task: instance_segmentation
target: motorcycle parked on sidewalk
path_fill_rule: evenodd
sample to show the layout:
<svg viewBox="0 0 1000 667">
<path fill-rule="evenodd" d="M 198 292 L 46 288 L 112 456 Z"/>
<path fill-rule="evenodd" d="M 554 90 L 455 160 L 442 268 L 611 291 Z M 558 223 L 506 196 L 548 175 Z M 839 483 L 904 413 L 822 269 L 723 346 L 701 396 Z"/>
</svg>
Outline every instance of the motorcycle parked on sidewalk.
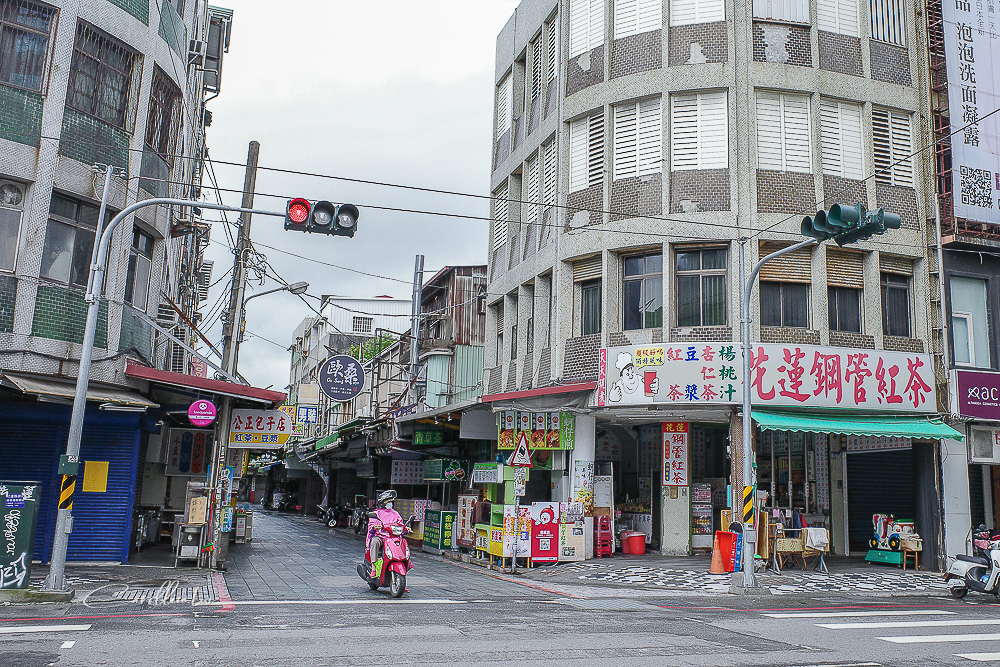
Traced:
<svg viewBox="0 0 1000 667">
<path fill-rule="evenodd" d="M 380 496 L 377 510 L 368 513 L 369 525 L 366 541 L 365 560 L 357 566 L 358 573 L 373 591 L 388 585 L 392 597 L 400 598 L 406 590 L 406 574 L 413 566 L 410 560 L 409 547 L 404 536 L 413 520 L 412 515 L 405 523 L 399 514 L 391 507 L 396 493 L 392 490 Z"/>
<path fill-rule="evenodd" d="M 335 527 L 337 523 L 337 518 L 340 512 L 340 508 L 338 505 L 328 506 L 325 503 L 317 507 L 317 519 L 329 527 Z"/>
<path fill-rule="evenodd" d="M 970 590 L 993 595 L 1000 601 L 1000 533 L 992 532 L 982 525 L 973 533 L 974 557 L 959 553 L 944 576 L 953 597 L 960 599 L 964 598 Z"/>
<path fill-rule="evenodd" d="M 353 527 L 355 534 L 360 534 L 363 528 L 365 528 L 368 521 L 368 508 L 358 502 L 353 509 L 351 521 L 351 527 Z"/>
</svg>

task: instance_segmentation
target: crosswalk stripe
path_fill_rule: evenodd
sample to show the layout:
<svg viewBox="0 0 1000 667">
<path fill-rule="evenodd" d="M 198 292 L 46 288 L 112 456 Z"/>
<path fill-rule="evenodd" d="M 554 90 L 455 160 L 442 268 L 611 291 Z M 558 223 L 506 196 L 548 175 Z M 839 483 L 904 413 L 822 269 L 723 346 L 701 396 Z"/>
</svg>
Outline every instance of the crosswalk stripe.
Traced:
<svg viewBox="0 0 1000 667">
<path fill-rule="evenodd" d="M 60 648 L 62 649 L 66 649 L 71 648 L 75 645 L 76 641 L 68 640 L 70 641 L 65 641 L 61 644 Z"/>
<path fill-rule="evenodd" d="M 925 610 L 899 611 L 888 610 L 884 611 L 856 611 L 834 612 L 807 612 L 785 613 L 766 613 L 762 615 L 773 618 L 825 618 L 848 617 L 907 616 L 932 615 L 953 615 L 957 612 L 942 610 Z"/>
<path fill-rule="evenodd" d="M 816 626 L 832 629 L 865 629 L 898 628 L 937 627 L 971 626 L 992 625 L 1000 625 L 1000 619 L 969 619 L 965 620 L 906 621 L 868 622 L 846 623 L 817 623 Z"/>
<path fill-rule="evenodd" d="M 963 634 L 941 635 L 924 635 L 889 637 L 877 637 L 877 639 L 899 644 L 920 643 L 955 642 L 984 641 L 991 641 L 1000 640 L 1000 633 L 986 633 L 982 634 Z"/>
<path fill-rule="evenodd" d="M 82 625 L 48 625 L 26 626 L 0 627 L 0 633 L 5 634 L 28 633 L 80 631 L 89 630 L 91 626 L 89 623 Z"/>
<path fill-rule="evenodd" d="M 1000 661 L 1000 653 L 970 653 L 968 654 L 957 654 L 955 656 L 974 661 L 980 661 L 984 662 L 991 661 Z"/>
</svg>

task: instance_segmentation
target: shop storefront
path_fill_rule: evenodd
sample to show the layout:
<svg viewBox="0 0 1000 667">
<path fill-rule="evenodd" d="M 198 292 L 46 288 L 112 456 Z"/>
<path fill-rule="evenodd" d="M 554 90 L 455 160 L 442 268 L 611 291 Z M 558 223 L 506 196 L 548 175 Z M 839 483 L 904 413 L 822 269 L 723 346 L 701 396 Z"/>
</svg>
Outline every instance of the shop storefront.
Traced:
<svg viewBox="0 0 1000 667">
<path fill-rule="evenodd" d="M 1000 526 L 1000 373 L 983 371 L 957 370 L 952 372 L 953 411 L 966 419 L 967 446 L 969 507 L 969 527 L 986 526 L 991 529 Z M 960 553 L 957 533 L 954 538 L 956 553 Z M 946 488 L 952 480 L 946 476 L 945 481 Z"/>
</svg>

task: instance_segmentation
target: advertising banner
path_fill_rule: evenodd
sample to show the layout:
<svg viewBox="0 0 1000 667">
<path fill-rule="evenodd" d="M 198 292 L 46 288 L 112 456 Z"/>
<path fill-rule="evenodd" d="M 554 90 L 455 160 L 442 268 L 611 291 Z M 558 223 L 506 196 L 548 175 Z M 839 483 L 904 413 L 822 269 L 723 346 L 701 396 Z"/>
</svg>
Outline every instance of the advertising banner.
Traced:
<svg viewBox="0 0 1000 667">
<path fill-rule="evenodd" d="M 516 542 L 516 557 L 529 557 L 531 553 L 531 515 L 529 506 L 518 506 L 516 515 L 514 505 L 504 505 L 503 545 L 503 557 L 510 557 L 514 552 Z"/>
<path fill-rule="evenodd" d="M 531 503 L 530 509 L 531 525 L 531 556 L 533 563 L 554 563 L 558 561 L 559 547 L 559 503 L 554 502 Z"/>
<path fill-rule="evenodd" d="M 0 589 L 27 589 L 29 584 L 34 544 L 35 526 L 37 522 L 39 487 L 33 484 L 24 484 L 12 482 L 0 482 L 0 528 L 2 532 L 0 544 Z"/>
<path fill-rule="evenodd" d="M 172 476 L 206 476 L 208 467 L 209 459 L 212 452 L 214 434 L 213 430 L 169 429 L 167 433 L 167 443 L 165 475 Z"/>
<path fill-rule="evenodd" d="M 594 461 L 574 461 L 573 487 L 573 501 L 582 503 L 585 509 L 586 516 L 592 516 L 594 500 Z"/>
<path fill-rule="evenodd" d="M 502 411 L 497 413 L 498 429 L 498 450 L 509 450 L 515 447 L 519 436 L 523 434 L 530 450 L 573 450 L 575 441 L 575 416 L 569 412 L 536 413 L 517 411 Z"/>
<path fill-rule="evenodd" d="M 992 420 L 1000 420 L 1000 373 L 958 370 L 953 372 L 954 376 L 953 382 L 957 388 L 956 394 L 957 406 L 953 407 L 953 411 L 964 417 L 971 417 Z"/>
<path fill-rule="evenodd" d="M 943 26 L 951 126 L 953 130 L 963 129 L 951 138 L 954 202 L 954 216 L 977 221 L 1000 223 L 1000 201 L 997 196 L 1000 185 L 1000 114 L 993 113 L 1000 105 L 997 93 L 1000 88 L 1000 54 L 997 27 L 997 4 L 991 0 L 957 0 L 942 3 Z"/>
<path fill-rule="evenodd" d="M 478 501 L 478 495 L 459 495 L 457 506 L 457 543 L 461 546 L 470 547 L 475 547 L 476 543 L 475 518 L 475 506 Z"/>
<path fill-rule="evenodd" d="M 287 441 L 293 432 L 293 421 L 285 411 L 275 410 L 233 409 L 230 425 L 230 448 L 280 449 Z"/>
<path fill-rule="evenodd" d="M 662 426 L 663 442 L 663 486 L 687 486 L 689 482 L 689 469 L 688 446 L 689 424 L 685 422 L 664 422 Z"/>
<path fill-rule="evenodd" d="M 713 343 L 614 347 L 603 350 L 599 360 L 599 377 L 604 379 L 598 390 L 598 405 L 630 405 L 660 403 L 728 404 L 741 402 L 742 355 L 739 343 Z"/>
</svg>

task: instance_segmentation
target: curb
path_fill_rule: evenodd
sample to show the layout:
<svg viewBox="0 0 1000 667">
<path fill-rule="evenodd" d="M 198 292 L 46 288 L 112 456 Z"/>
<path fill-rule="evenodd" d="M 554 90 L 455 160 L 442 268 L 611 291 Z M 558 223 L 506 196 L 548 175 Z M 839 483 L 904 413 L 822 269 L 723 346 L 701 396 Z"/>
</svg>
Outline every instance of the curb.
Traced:
<svg viewBox="0 0 1000 667">
<path fill-rule="evenodd" d="M 26 604 L 47 603 L 68 602 L 75 596 L 75 590 L 63 591 L 44 591 L 36 589 L 9 589 L 7 590 L 0 590 L 0 603 L 7 604 Z"/>
</svg>

